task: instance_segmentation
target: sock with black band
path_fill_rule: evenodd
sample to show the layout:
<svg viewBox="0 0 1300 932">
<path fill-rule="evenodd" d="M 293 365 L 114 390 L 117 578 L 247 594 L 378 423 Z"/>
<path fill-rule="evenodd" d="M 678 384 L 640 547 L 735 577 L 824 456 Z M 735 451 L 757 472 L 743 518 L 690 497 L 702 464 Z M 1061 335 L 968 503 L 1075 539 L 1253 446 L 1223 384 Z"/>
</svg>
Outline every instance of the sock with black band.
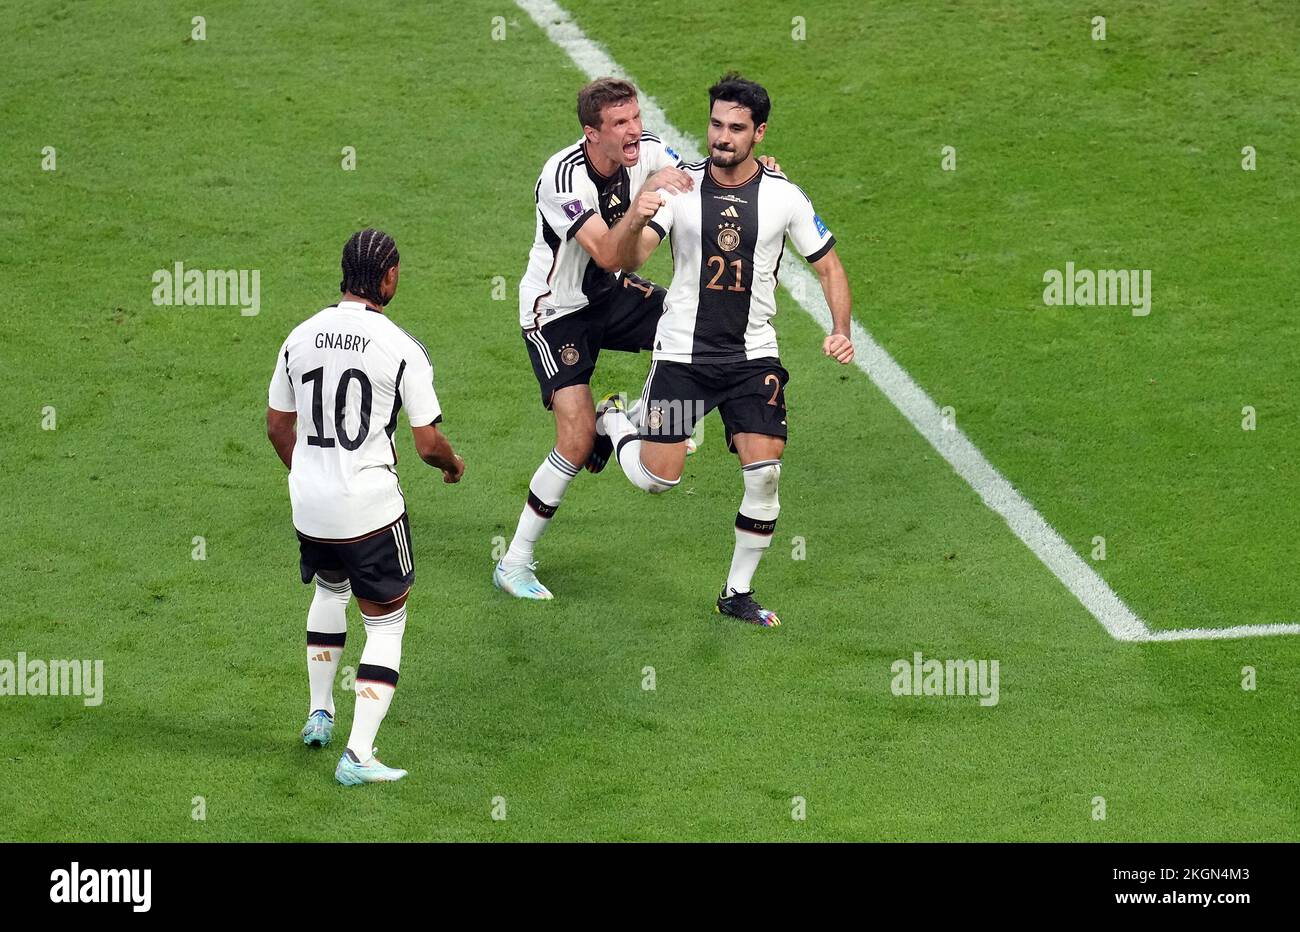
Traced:
<svg viewBox="0 0 1300 932">
<path fill-rule="evenodd" d="M 544 533 L 560 504 L 569 484 L 577 475 L 579 468 L 568 461 L 553 449 L 535 472 L 530 483 L 527 501 L 518 521 L 517 528 L 508 550 L 501 562 L 504 567 L 508 568 L 526 565 L 533 561 L 535 546 Z"/>
<path fill-rule="evenodd" d="M 366 643 L 356 675 L 355 686 L 356 701 L 352 729 L 346 746 L 360 762 L 367 763 L 373 755 L 374 740 L 391 704 L 399 676 L 402 638 L 406 620 L 406 608 L 404 606 L 384 616 L 370 616 L 363 613 L 366 629 Z"/>
<path fill-rule="evenodd" d="M 669 481 L 655 475 L 645 468 L 640 459 L 642 441 L 636 428 L 626 414 L 612 407 L 602 415 L 602 424 L 615 449 L 615 456 L 622 471 L 632 484 L 645 491 L 655 494 L 667 491 L 679 484 L 680 479 Z"/>
<path fill-rule="evenodd" d="M 333 716 L 335 712 L 333 685 L 344 647 L 347 627 L 346 610 L 352 593 L 348 579 L 338 583 L 329 583 L 317 577 L 315 581 L 315 591 L 307 618 L 307 661 L 310 696 L 309 713 L 322 709 Z"/>
<path fill-rule="evenodd" d="M 723 594 L 727 596 L 737 593 L 752 591 L 752 578 L 764 553 L 771 545 L 776 521 L 780 511 L 778 489 L 781 465 L 779 460 L 766 460 L 742 467 L 745 491 L 735 524 L 735 547 L 731 567 Z"/>
</svg>

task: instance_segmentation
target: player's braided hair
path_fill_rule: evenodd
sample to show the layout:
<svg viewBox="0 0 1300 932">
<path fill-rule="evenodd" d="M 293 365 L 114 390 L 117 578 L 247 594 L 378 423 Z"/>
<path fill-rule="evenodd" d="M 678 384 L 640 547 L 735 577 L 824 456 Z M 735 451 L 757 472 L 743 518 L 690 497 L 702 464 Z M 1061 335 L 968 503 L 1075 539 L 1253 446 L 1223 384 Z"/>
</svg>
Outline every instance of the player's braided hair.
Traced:
<svg viewBox="0 0 1300 932">
<path fill-rule="evenodd" d="M 340 287 L 341 292 L 351 293 L 385 305 L 388 301 L 382 297 L 380 286 L 386 272 L 399 262 L 400 256 L 394 240 L 387 234 L 372 227 L 353 233 L 344 247 L 341 261 L 343 277 Z"/>
</svg>

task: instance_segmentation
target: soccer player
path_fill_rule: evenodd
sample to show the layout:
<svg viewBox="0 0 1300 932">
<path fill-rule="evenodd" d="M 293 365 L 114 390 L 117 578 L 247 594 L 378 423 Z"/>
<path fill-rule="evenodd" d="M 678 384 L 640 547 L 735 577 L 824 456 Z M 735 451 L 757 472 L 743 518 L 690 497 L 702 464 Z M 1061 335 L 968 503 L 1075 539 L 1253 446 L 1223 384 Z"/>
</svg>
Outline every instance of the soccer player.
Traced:
<svg viewBox="0 0 1300 932">
<path fill-rule="evenodd" d="M 832 236 L 801 188 L 755 161 L 752 148 L 764 138 L 771 103 L 765 88 L 732 72 L 710 89 L 709 158 L 685 167 L 696 183 L 689 193 L 666 196 L 649 185 L 638 194 L 626 225 L 617 232 L 616 261 L 626 270 L 638 269 L 670 231 L 674 272 L 655 339 L 652 365 L 641 397 L 639 423 L 634 426 L 617 397 L 606 398 L 597 410 L 621 468 L 633 485 L 655 494 L 678 485 L 686 456 L 685 441 L 698 420 L 719 407 L 730 449 L 740 457 L 744 493 L 735 523 L 735 546 L 731 567 L 716 606 L 719 612 L 766 628 L 780 624 L 779 616 L 753 599 L 752 578 L 772 538 L 779 510 L 778 486 L 788 427 L 784 393 L 789 373 L 781 366 L 774 327 L 776 277 L 786 235 L 816 271 L 833 318 L 833 332 L 823 340 L 822 352 L 844 365 L 852 360 L 850 289 Z"/>
<path fill-rule="evenodd" d="M 355 594 L 365 624 L 366 640 L 356 675 L 354 720 L 346 749 L 335 770 L 336 780 L 346 785 L 399 780 L 408 772 L 383 765 L 376 757 L 372 743 L 391 703 L 398 680 L 407 597 L 415 578 L 408 515 L 396 472 L 395 433 L 399 411 L 405 407 L 419 457 L 442 471 L 445 483 L 459 483 L 466 467 L 437 426 L 442 414 L 433 386 L 431 360 L 421 343 L 386 317 L 384 310 L 396 292 L 400 271 L 398 250 L 391 236 L 371 228 L 354 233 L 343 248 L 341 300 L 296 326 L 281 346 L 269 388 L 267 436 L 287 468 L 294 526 L 300 543 L 301 581 L 316 584 L 307 617 L 307 654 L 310 697 L 309 716 L 301 734 L 307 746 L 322 747 L 330 743 L 334 720 L 333 684 L 345 642 L 347 604 Z"/>
<path fill-rule="evenodd" d="M 514 597 L 551 600 L 553 594 L 535 577 L 534 548 L 557 511 L 568 487 L 583 466 L 596 473 L 604 467 L 611 449 L 607 441 L 597 444 L 590 380 L 601 349 L 635 352 L 649 348 L 663 305 L 665 290 L 634 275 L 620 274 L 611 232 L 624 218 L 633 194 L 652 177 L 655 186 L 685 192 L 692 183 L 678 167 L 680 159 L 654 135 L 643 130 L 636 87 L 618 78 L 599 78 L 579 90 L 576 109 L 584 136 L 547 159 L 534 189 L 537 215 L 534 241 L 520 288 L 520 330 L 540 388 L 542 406 L 554 413 L 556 442 L 534 473 L 513 540 L 492 574 L 496 586 Z"/>
</svg>

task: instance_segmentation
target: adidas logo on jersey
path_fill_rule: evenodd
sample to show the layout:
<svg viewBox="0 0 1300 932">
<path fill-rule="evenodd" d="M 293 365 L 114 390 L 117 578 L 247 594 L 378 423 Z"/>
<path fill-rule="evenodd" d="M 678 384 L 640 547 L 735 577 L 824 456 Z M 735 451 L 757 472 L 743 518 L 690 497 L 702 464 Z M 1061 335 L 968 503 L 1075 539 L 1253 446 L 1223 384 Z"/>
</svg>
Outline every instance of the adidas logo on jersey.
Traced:
<svg viewBox="0 0 1300 932">
<path fill-rule="evenodd" d="M 721 216 L 731 218 L 738 218 L 739 216 L 738 212 L 734 206 L 729 206 L 721 212 Z"/>
<path fill-rule="evenodd" d="M 612 209 L 613 208 L 619 206 L 622 202 L 617 194 L 612 194 L 607 206 Z"/>
</svg>

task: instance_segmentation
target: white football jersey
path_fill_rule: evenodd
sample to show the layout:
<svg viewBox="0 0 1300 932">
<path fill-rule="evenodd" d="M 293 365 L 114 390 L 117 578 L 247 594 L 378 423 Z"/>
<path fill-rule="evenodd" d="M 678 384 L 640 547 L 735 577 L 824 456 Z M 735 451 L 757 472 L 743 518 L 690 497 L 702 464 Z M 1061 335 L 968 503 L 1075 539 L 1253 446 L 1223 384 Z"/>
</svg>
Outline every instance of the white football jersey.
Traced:
<svg viewBox="0 0 1300 932">
<path fill-rule="evenodd" d="M 431 361 L 422 344 L 380 312 L 358 302 L 346 301 L 324 309 L 296 327 L 281 346 L 269 389 L 269 407 L 279 411 L 296 412 L 298 418 L 289 484 L 295 528 L 304 536 L 327 541 L 345 541 L 364 537 L 393 523 L 406 508 L 396 472 L 396 452 L 392 441 L 399 410 L 405 407 L 410 425 L 417 428 L 441 421 L 441 411 L 434 389 Z"/>
<path fill-rule="evenodd" d="M 554 319 L 581 310 L 610 293 L 618 285 L 618 276 L 599 267 L 573 237 L 587 220 L 598 213 L 611 229 L 625 213 L 629 202 L 639 192 L 646 179 L 661 168 L 680 165 L 681 159 L 652 133 L 642 133 L 640 156 L 635 166 L 621 168 L 609 177 L 602 176 L 589 164 L 582 139 L 552 156 L 544 165 L 535 188 L 537 221 L 534 241 L 520 286 L 520 327 L 526 329 L 542 326 Z"/>
<path fill-rule="evenodd" d="M 779 356 L 772 318 L 777 310 L 775 298 L 777 274 L 787 235 L 800 254 L 813 263 L 833 248 L 835 240 L 802 190 L 783 175 L 761 166 L 750 180 L 731 187 L 715 180 L 706 160 L 684 166 L 696 183 L 689 193 L 674 195 L 664 192 L 667 202 L 648 224 L 663 238 L 670 236 L 674 270 L 655 338 L 653 359 L 686 363 L 723 363 Z"/>
</svg>

